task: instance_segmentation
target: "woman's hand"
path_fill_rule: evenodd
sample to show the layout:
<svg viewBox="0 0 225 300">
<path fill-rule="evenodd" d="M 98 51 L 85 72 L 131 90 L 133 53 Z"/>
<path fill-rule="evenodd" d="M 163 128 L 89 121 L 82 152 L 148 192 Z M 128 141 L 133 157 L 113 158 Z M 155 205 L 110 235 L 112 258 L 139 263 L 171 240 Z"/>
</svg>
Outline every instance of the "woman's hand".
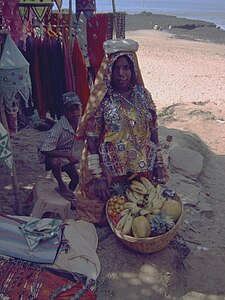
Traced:
<svg viewBox="0 0 225 300">
<path fill-rule="evenodd" d="M 161 167 L 157 167 L 157 183 L 160 184 L 165 184 L 168 178 L 165 178 L 165 175 L 162 168 Z"/>
<path fill-rule="evenodd" d="M 97 197 L 104 201 L 107 201 L 109 199 L 110 195 L 108 188 L 108 185 L 106 179 L 101 178 L 98 180 L 96 180 L 94 184 L 95 184 L 95 193 Z"/>
</svg>

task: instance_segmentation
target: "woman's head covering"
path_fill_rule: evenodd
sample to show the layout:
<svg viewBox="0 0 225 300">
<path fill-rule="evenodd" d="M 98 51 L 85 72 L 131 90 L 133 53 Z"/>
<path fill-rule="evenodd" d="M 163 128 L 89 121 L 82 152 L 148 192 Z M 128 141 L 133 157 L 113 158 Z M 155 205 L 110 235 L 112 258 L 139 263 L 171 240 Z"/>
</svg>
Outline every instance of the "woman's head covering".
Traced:
<svg viewBox="0 0 225 300">
<path fill-rule="evenodd" d="M 141 74 L 138 62 L 136 53 L 140 45 L 136 41 L 129 39 L 111 39 L 113 40 L 108 40 L 103 43 L 103 47 L 105 52 L 105 55 L 103 59 L 95 80 L 93 90 L 92 90 L 86 107 L 80 123 L 78 128 L 76 134 L 78 138 L 83 138 L 85 134 L 86 127 L 89 119 L 94 115 L 102 101 L 109 88 L 111 83 L 112 69 L 114 62 L 121 56 L 127 55 L 130 58 L 134 65 L 134 69 L 136 77 L 136 84 L 144 86 L 143 80 Z"/>
<path fill-rule="evenodd" d="M 139 48 L 139 44 L 135 41 L 131 39 L 110 39 L 112 40 L 108 40 L 103 43 L 103 47 L 105 54 L 109 55 L 118 52 L 131 52 L 136 53 Z"/>
</svg>

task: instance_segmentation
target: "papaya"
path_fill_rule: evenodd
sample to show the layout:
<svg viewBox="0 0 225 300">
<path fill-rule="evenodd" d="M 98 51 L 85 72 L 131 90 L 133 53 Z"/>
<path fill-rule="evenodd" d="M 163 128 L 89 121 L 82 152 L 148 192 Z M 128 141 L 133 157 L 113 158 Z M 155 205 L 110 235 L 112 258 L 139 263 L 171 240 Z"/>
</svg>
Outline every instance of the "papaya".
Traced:
<svg viewBox="0 0 225 300">
<path fill-rule="evenodd" d="M 146 218 L 145 216 L 137 216 L 139 217 L 135 217 L 132 224 L 132 232 L 134 237 L 139 238 L 145 238 L 150 236 L 151 230 L 151 226 L 149 222 Z"/>
<path fill-rule="evenodd" d="M 176 222 L 179 218 L 181 214 L 182 209 L 181 205 L 178 201 L 174 200 L 167 200 L 163 205 L 161 212 L 162 212 L 169 216 Z"/>
</svg>

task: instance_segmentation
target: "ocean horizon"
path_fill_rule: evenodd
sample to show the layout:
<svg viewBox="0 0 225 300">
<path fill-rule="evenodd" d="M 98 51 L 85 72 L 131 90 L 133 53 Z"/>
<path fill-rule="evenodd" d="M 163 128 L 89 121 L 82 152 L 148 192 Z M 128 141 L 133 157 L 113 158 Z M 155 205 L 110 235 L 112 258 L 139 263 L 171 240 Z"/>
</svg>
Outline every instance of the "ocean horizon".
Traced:
<svg viewBox="0 0 225 300">
<path fill-rule="evenodd" d="M 156 14 L 171 15 L 184 18 L 212 22 L 218 26 L 225 30 L 225 0 L 163 0 L 114 0 L 115 6 L 116 11 L 123 11 L 129 14 L 134 14 L 144 12 L 150 12 Z M 113 0 L 96 0 L 96 12 L 113 12 Z M 63 8 L 69 8 L 69 0 L 63 0 Z M 75 2 L 76 1 L 72 0 L 72 6 L 74 12 L 75 10 Z"/>
</svg>

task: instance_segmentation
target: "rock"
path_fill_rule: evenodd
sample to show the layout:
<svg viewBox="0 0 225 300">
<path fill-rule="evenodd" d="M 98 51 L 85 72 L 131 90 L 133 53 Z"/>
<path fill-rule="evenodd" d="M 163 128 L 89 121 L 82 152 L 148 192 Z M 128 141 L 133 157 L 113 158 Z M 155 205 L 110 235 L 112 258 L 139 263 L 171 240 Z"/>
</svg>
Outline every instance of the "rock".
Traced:
<svg viewBox="0 0 225 300">
<path fill-rule="evenodd" d="M 201 184 L 198 183 L 179 174 L 173 173 L 171 173 L 169 181 L 167 182 L 167 186 L 170 187 L 176 191 L 178 195 L 181 199 L 183 203 L 183 204 L 195 206 L 199 203 L 200 199 L 200 195 L 202 194 L 202 188 Z"/>
<path fill-rule="evenodd" d="M 197 179 L 201 172 L 203 167 L 203 161 L 204 159 L 202 155 L 198 152 L 185 147 L 175 147 L 171 150 L 170 154 L 169 165 L 170 169 L 186 177 L 194 179 Z"/>
<path fill-rule="evenodd" d="M 177 193 L 181 199 L 183 203 L 183 204 L 195 206 L 199 203 L 199 195 L 201 191 L 201 189 L 191 184 L 183 182 L 181 182 L 178 186 L 177 184 L 176 191 Z"/>
<path fill-rule="evenodd" d="M 212 219 L 214 216 L 214 212 L 212 208 L 210 203 L 200 203 L 197 205 L 197 209 L 198 208 L 200 213 L 209 219 Z"/>
</svg>

